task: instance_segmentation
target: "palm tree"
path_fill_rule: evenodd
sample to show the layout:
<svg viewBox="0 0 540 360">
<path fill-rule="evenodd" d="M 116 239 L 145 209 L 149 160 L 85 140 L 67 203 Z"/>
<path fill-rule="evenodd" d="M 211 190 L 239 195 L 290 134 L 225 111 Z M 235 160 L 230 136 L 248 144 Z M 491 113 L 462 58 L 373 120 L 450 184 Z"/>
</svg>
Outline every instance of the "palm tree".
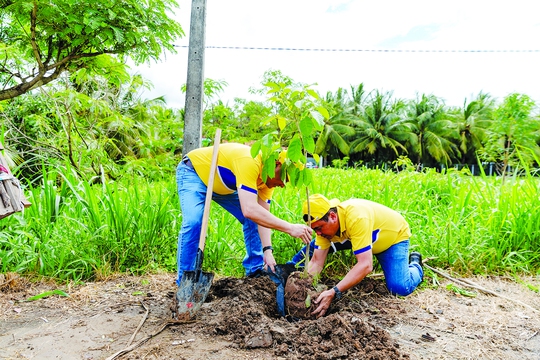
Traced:
<svg viewBox="0 0 540 360">
<path fill-rule="evenodd" d="M 407 151 L 405 144 L 415 140 L 409 124 L 401 116 L 404 104 L 401 100 L 393 101 L 391 92 L 384 92 L 377 91 L 369 96 L 367 106 L 364 107 L 359 118 L 358 130 L 351 145 L 351 153 L 357 153 L 364 154 L 364 157 L 369 157 L 370 162 L 377 164 L 397 158 L 402 153 L 406 153 Z"/>
<path fill-rule="evenodd" d="M 357 118 L 345 112 L 341 112 L 332 116 L 328 119 L 324 121 L 323 129 L 317 139 L 315 146 L 315 153 L 319 154 L 324 157 L 328 156 L 335 157 L 341 157 L 340 155 L 348 156 L 350 152 L 350 146 L 347 139 L 349 136 L 353 136 L 356 132 L 355 125 L 358 121 Z"/>
<path fill-rule="evenodd" d="M 480 92 L 475 99 L 469 103 L 465 100 L 463 108 L 456 114 L 454 119 L 456 123 L 459 134 L 459 148 L 461 152 L 461 163 L 476 163 L 477 150 L 481 148 L 486 137 L 486 132 L 492 122 L 492 115 L 494 107 L 494 100 L 487 94 Z"/>
<path fill-rule="evenodd" d="M 350 147 L 348 139 L 356 133 L 356 127 L 360 124 L 355 112 L 357 105 L 356 101 L 363 93 L 363 85 L 361 84 L 357 89 L 350 87 L 354 98 L 350 99 L 347 90 L 340 88 L 334 93 L 328 92 L 323 102 L 324 106 L 328 111 L 330 117 L 324 121 L 324 126 L 316 141 L 315 148 L 315 152 L 325 157 L 329 156 L 333 158 L 344 156 L 348 156 L 350 152 Z"/>
<path fill-rule="evenodd" d="M 351 86 L 351 101 L 350 106 L 352 114 L 356 116 L 360 116 L 364 113 L 366 98 L 366 93 L 364 89 L 364 84 L 360 83 L 357 87 Z"/>
<path fill-rule="evenodd" d="M 451 164 L 453 159 L 459 157 L 460 153 L 455 141 L 458 137 L 456 124 L 452 121 L 450 116 L 446 113 L 443 102 L 433 95 L 428 96 L 423 94 L 420 98 L 410 102 L 408 108 L 408 119 L 416 136 L 416 139 L 413 144 L 413 150 L 417 155 L 417 166 L 443 164 L 447 165 Z"/>
</svg>

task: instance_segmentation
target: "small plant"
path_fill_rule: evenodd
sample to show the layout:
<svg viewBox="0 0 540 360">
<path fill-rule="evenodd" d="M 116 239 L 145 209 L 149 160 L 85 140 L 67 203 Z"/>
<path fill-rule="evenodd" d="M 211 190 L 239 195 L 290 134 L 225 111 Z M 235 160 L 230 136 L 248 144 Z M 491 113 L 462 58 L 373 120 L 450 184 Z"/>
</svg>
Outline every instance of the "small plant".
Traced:
<svg viewBox="0 0 540 360">
<path fill-rule="evenodd" d="M 477 295 L 477 293 L 463 289 L 453 284 L 448 284 L 446 287 L 446 289 L 451 291 L 459 295 L 469 297 L 476 297 Z"/>
<path fill-rule="evenodd" d="M 396 172 L 405 171 L 415 171 L 417 167 L 413 164 L 412 160 L 407 157 L 407 156 L 402 155 L 392 162 L 392 163 Z"/>
<path fill-rule="evenodd" d="M 348 167 L 349 158 L 350 157 L 346 156 L 342 159 L 336 159 L 332 160 L 332 163 L 333 167 L 340 169 L 343 169 Z"/>
</svg>

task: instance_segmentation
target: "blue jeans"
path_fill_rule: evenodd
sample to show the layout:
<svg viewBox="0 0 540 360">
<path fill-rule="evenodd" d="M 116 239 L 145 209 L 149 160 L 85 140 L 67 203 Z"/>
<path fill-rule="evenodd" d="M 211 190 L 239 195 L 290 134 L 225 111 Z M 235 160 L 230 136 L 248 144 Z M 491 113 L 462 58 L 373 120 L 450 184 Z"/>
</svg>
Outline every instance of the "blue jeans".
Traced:
<svg viewBox="0 0 540 360">
<path fill-rule="evenodd" d="M 393 294 L 402 296 L 406 296 L 412 293 L 422 281 L 423 277 L 423 269 L 419 264 L 415 263 L 409 264 L 409 239 L 395 244 L 383 252 L 375 255 L 382 268 L 388 290 Z M 306 245 L 296 254 L 293 257 L 288 263 L 298 264 L 301 265 L 305 255 Z M 330 248 L 329 254 L 337 251 L 351 248 L 350 240 L 341 244 L 336 243 L 336 249 Z M 310 242 L 310 258 L 312 257 L 314 249 L 315 239 Z"/>
<path fill-rule="evenodd" d="M 177 262 L 178 276 L 176 282 L 179 286 L 184 271 L 195 270 L 195 262 L 199 244 L 207 187 L 193 169 L 180 162 L 176 172 L 178 194 L 180 199 L 180 206 L 182 210 L 182 224 L 178 239 Z M 214 193 L 211 198 L 235 217 L 243 226 L 244 239 L 246 252 L 243 262 L 246 274 L 249 275 L 263 268 L 264 264 L 262 246 L 258 230 L 258 225 L 244 216 L 241 209 L 237 193 L 226 195 L 219 195 Z"/>
</svg>

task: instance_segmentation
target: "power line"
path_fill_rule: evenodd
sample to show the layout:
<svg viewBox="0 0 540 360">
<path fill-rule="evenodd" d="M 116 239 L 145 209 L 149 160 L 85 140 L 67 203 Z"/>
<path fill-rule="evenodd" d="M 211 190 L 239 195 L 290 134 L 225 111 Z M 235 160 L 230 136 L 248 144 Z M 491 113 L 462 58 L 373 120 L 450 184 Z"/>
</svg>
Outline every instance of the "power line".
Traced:
<svg viewBox="0 0 540 360">
<path fill-rule="evenodd" d="M 478 50 L 456 49 L 446 50 L 438 49 L 431 50 L 427 49 L 421 50 L 423 49 L 336 49 L 314 48 L 299 48 L 277 47 L 256 47 L 234 46 L 206 46 L 205 49 L 217 49 L 240 50 L 255 50 L 278 51 L 302 51 L 325 52 L 366 52 L 389 53 L 539 53 L 540 49 L 488 49 Z M 173 45 L 174 47 L 183 48 L 190 48 L 186 45 Z"/>
</svg>

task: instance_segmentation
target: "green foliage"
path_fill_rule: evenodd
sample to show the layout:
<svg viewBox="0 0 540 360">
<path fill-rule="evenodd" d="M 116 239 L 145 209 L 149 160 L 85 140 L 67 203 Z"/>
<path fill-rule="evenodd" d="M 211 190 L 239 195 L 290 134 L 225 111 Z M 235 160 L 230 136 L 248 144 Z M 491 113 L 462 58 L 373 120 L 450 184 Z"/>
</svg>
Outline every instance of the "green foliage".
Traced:
<svg viewBox="0 0 540 360">
<path fill-rule="evenodd" d="M 424 164 L 430 166 L 438 163 L 448 165 L 452 163 L 452 159 L 460 155 L 457 144 L 451 140 L 458 138 L 456 123 L 448 115 L 444 110 L 442 102 L 434 96 L 429 96 L 423 95 L 416 100 L 410 102 L 408 112 L 408 121 L 411 125 L 416 138 L 411 142 L 412 148 L 412 152 L 418 156 L 417 165 Z"/>
<path fill-rule="evenodd" d="M 367 103 L 358 123 L 359 130 L 351 145 L 352 153 L 357 152 L 364 153 L 373 158 L 376 163 L 389 157 L 388 152 L 392 152 L 395 157 L 403 153 L 407 153 L 407 146 L 415 142 L 414 136 L 410 123 L 403 117 L 404 102 L 400 100 L 393 101 L 389 92 L 383 93 L 376 91 L 370 95 L 366 101 Z"/>
<path fill-rule="evenodd" d="M 340 169 L 345 168 L 348 166 L 349 158 L 350 157 L 346 156 L 342 159 L 336 159 L 332 160 L 332 166 L 335 168 Z"/>
<path fill-rule="evenodd" d="M 484 159 L 490 161 L 501 161 L 504 165 L 503 173 L 505 174 L 507 166 L 516 166 L 523 163 L 528 165 L 532 164 L 534 154 L 540 154 L 540 147 L 538 143 L 540 139 L 540 118 L 532 116 L 532 111 L 535 107 L 535 103 L 528 96 L 514 93 L 506 97 L 503 102 L 495 111 L 494 116 L 494 120 L 490 128 L 484 150 L 479 155 Z M 529 149 L 533 152 L 523 152 L 519 153 L 519 149 Z"/>
<path fill-rule="evenodd" d="M 22 273 L 32 273 L 62 279 L 78 280 L 95 278 L 115 272 L 125 272 L 140 273 L 159 268 L 175 269 L 176 242 L 172 241 L 177 235 L 178 211 L 174 183 L 163 187 L 158 184 L 151 184 L 143 178 L 137 178 L 124 184 L 110 183 L 97 187 L 79 179 L 71 173 L 59 173 L 55 171 L 49 171 L 44 174 L 44 185 L 30 189 L 28 196 L 33 205 L 23 213 L 7 218 L 1 223 L 0 258 L 2 269 Z"/>
<path fill-rule="evenodd" d="M 494 106 L 494 102 L 488 94 L 480 93 L 474 100 L 469 103 L 465 102 L 464 107 L 454 114 L 450 112 L 457 125 L 459 136 L 459 148 L 462 155 L 460 163 L 476 163 L 477 152 L 481 150 L 486 139 L 487 132 L 492 123 L 492 115 Z"/>
<path fill-rule="evenodd" d="M 44 87 L 36 94 L 26 94 L 7 103 L 0 115 L 5 121 L 7 142 L 5 148 L 17 150 L 17 155 L 25 161 L 24 177 L 33 178 L 40 172 L 42 164 L 60 166 L 68 162 L 82 177 L 99 182 L 101 177 L 116 179 L 136 173 L 154 178 L 159 178 L 179 161 L 173 155 L 181 150 L 179 141 L 182 125 L 179 121 L 178 114 L 165 108 L 162 99 L 141 101 L 140 96 L 141 90 L 149 85 L 137 76 L 127 77 L 121 85 L 102 77 L 89 76 L 86 71 L 82 70 L 69 77 L 62 77 L 57 85 Z"/>
<path fill-rule="evenodd" d="M 311 181 L 310 173 L 306 167 L 308 153 L 312 154 L 318 162 L 319 157 L 315 150 L 315 132 L 322 130 L 323 120 L 329 116 L 325 108 L 318 104 L 319 96 L 308 86 L 303 86 L 299 89 L 291 88 L 285 83 L 266 82 L 268 88 L 269 100 L 282 112 L 272 114 L 262 125 L 275 122 L 277 126 L 276 131 L 268 133 L 252 145 L 252 156 L 262 153 L 263 169 L 262 177 L 264 182 L 269 176 L 273 177 L 275 166 L 275 162 L 279 159 L 282 165 L 282 179 L 287 178 L 293 187 L 299 187 L 303 185 L 308 185 Z M 288 139 L 288 150 L 282 154 L 282 146 Z"/>
<path fill-rule="evenodd" d="M 203 96 L 204 94 L 203 100 L 205 107 L 209 105 L 213 99 L 217 97 L 219 93 L 223 92 L 223 91 L 229 84 L 224 80 L 214 80 L 209 78 L 205 78 L 203 84 Z M 187 84 L 182 84 L 181 89 L 182 93 L 186 93 L 187 89 Z"/>
<path fill-rule="evenodd" d="M 216 127 L 225 127 L 227 141 L 254 142 L 253 155 L 261 153 L 264 160 L 263 176 L 273 175 L 276 159 L 283 162 L 284 174 L 293 186 L 276 191 L 271 211 L 288 222 L 299 223 L 303 196 L 296 188 L 306 184 L 311 191 L 342 199 L 359 197 L 381 202 L 403 213 L 413 229 L 412 247 L 429 256 L 437 256 L 432 264 L 464 273 L 540 272 L 540 258 L 537 243 L 540 228 L 538 182 L 532 167 L 540 163 L 538 117 L 533 114 L 534 104 L 526 96 L 512 95 L 498 108 L 481 94 L 462 109 L 446 109 L 438 98 L 424 96 L 411 103 L 392 100 L 389 93 L 372 92 L 366 95 L 362 85 L 351 88 L 351 97 L 343 88 L 323 99 L 308 86 L 296 83 L 279 72 L 267 73 L 268 104 L 237 99 L 232 107 L 219 101 L 209 102 L 204 117 L 205 137 L 212 138 Z M 162 98 L 141 100 L 140 89 L 151 86 L 139 77 L 129 77 L 113 56 L 102 56 L 93 58 L 93 66 L 66 73 L 57 82 L 0 104 L 2 131 L 0 135 L 9 156 L 24 174 L 32 207 L 0 222 L 0 270 L 78 280 L 103 277 L 118 271 L 139 273 L 161 269 L 175 271 L 176 239 L 181 221 L 174 184 L 174 171 L 182 151 L 182 113 L 167 108 Z M 243 276 L 241 263 L 245 252 L 241 225 L 222 208 L 213 207 L 205 255 L 205 267 L 224 275 Z M 428 169 L 419 173 L 413 163 L 431 165 L 476 157 L 480 151 L 490 160 L 501 161 L 518 168 L 509 182 L 487 177 L 471 177 L 469 172 L 447 169 L 442 175 Z M 280 232 L 273 232 L 273 242 L 278 263 L 287 262 L 300 248 L 298 241 Z M 331 256 L 326 272 L 340 277 L 356 259 L 345 251 Z M 307 169 L 307 155 L 324 156 L 336 169 Z M 374 165 L 389 164 L 399 173 L 362 168 L 345 169 L 350 162 Z M 207 90 L 217 94 L 224 82 L 209 84 Z M 347 154 L 350 142 L 369 144 Z"/>
<path fill-rule="evenodd" d="M 2 33 L 0 51 L 4 60 L 0 75 L 0 81 L 3 85 L 0 91 L 0 100 L 16 97 L 56 79 L 65 71 L 74 72 L 79 69 L 103 71 L 98 58 L 105 54 L 113 54 L 130 57 L 136 64 L 158 59 L 165 50 L 175 52 L 173 44 L 176 39 L 183 35 L 183 30 L 177 22 L 168 17 L 171 11 L 179 5 L 173 0 L 153 0 L 145 2 L 133 0 L 114 0 L 106 2 L 99 0 L 54 0 L 47 2 L 20 0 L 11 3 L 0 11 Z"/>
</svg>

